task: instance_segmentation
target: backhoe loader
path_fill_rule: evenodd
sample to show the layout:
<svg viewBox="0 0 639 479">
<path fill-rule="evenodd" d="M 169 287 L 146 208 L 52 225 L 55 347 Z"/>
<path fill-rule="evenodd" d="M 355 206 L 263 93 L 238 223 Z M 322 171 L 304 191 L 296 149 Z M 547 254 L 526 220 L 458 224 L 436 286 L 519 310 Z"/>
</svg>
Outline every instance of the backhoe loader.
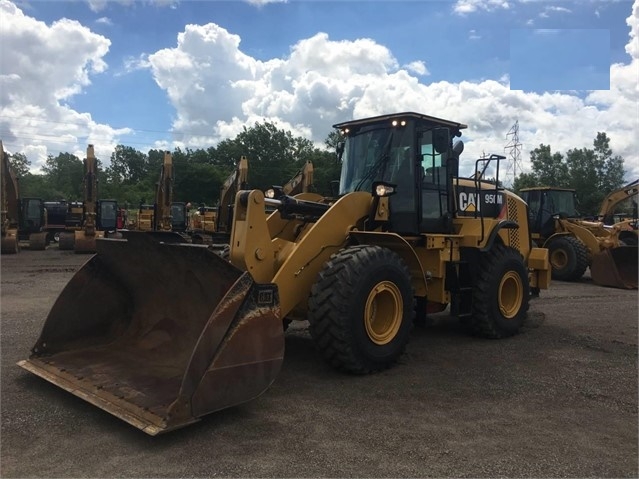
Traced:
<svg viewBox="0 0 639 479">
<path fill-rule="evenodd" d="M 110 236 L 117 236 L 117 201 L 109 199 L 98 199 L 97 159 L 94 153 L 94 146 L 89 144 L 87 150 L 87 156 L 84 160 L 84 172 L 83 185 L 84 197 L 81 227 L 71 232 L 65 232 L 60 235 L 60 246 L 64 245 L 67 250 L 73 241 L 73 248 L 76 253 L 94 253 L 96 249 L 96 239 Z M 74 234 L 71 240 L 70 234 Z"/>
<path fill-rule="evenodd" d="M 623 224 L 608 227 L 599 221 L 590 221 L 582 219 L 575 209 L 575 191 L 571 189 L 547 187 L 523 188 L 520 193 L 529 206 L 529 221 L 533 240 L 537 246 L 548 248 L 549 252 L 553 279 L 567 281 L 578 281 L 589 267 L 594 284 L 624 289 L 637 289 L 638 280 L 636 231 L 628 231 Z M 606 198 L 602 205 L 602 211 L 606 212 L 610 203 Z"/>
<path fill-rule="evenodd" d="M 228 244 L 231 230 L 233 215 L 233 206 L 236 193 L 240 190 L 247 188 L 248 168 L 248 160 L 246 156 L 241 156 L 237 163 L 234 171 L 229 175 L 221 186 L 217 209 L 214 209 L 203 206 L 199 208 L 197 213 L 194 217 L 192 227 L 190 233 L 193 243 L 200 244 L 214 244 L 219 246 Z"/>
<path fill-rule="evenodd" d="M 351 121 L 334 125 L 344 137 L 338 151 L 342 164 L 339 198 L 328 202 L 315 192 L 267 199 L 261 190 L 239 190 L 235 196 L 229 260 L 222 258 L 205 245 L 161 243 L 140 232 L 122 240 L 99 239 L 96 253 L 68 283 L 51 310 L 29 358 L 19 365 L 152 435 L 186 426 L 207 414 L 257 398 L 274 382 L 284 359 L 284 320 L 307 320 L 315 346 L 331 366 L 346 373 L 365 374 L 386 369 L 397 362 L 405 350 L 415 318 L 449 308 L 473 334 L 489 338 L 504 338 L 517 334 L 525 318 L 531 288 L 547 289 L 551 278 L 547 249 L 532 247 L 527 222 L 527 206 L 517 195 L 496 185 L 457 177 L 462 141 L 452 142 L 467 125 L 410 112 Z M 267 215 L 266 207 L 277 208 Z"/>
<path fill-rule="evenodd" d="M 1 199 L 2 203 L 1 212 L 1 237 L 0 250 L 2 254 L 17 254 L 20 250 L 20 241 L 27 241 L 30 250 L 45 250 L 49 242 L 47 227 L 47 213 L 42 198 L 20 198 L 18 180 L 9 162 L 9 158 L 0 140 L 0 149 L 2 157 L 1 174 Z"/>
</svg>

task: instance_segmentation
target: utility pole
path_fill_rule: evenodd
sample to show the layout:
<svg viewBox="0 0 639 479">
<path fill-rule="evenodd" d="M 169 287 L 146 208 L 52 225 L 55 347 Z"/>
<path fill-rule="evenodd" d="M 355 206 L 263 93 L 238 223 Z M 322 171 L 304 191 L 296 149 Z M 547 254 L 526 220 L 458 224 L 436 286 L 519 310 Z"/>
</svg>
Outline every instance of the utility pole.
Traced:
<svg viewBox="0 0 639 479">
<path fill-rule="evenodd" d="M 509 141 L 503 150 L 508 150 L 509 154 L 508 155 L 509 160 L 504 183 L 511 186 L 519 173 L 520 174 L 522 170 L 521 159 L 521 147 L 522 145 L 519 141 L 519 126 L 518 119 L 508 132 L 506 136 Z"/>
</svg>

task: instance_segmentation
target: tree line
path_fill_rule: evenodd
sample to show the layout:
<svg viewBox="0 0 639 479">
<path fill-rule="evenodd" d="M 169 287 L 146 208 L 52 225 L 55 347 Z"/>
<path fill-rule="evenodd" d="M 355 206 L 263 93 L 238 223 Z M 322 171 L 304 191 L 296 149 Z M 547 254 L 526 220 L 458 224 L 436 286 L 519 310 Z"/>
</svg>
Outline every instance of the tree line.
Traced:
<svg viewBox="0 0 639 479">
<path fill-rule="evenodd" d="M 222 183 L 233 171 L 240 156 L 248 156 L 248 188 L 266 189 L 273 185 L 283 185 L 299 171 L 309 159 L 314 164 L 314 190 L 323 195 L 332 195 L 331 182 L 339 179 L 340 169 L 335 153 L 338 137 L 337 132 L 330 133 L 325 140 L 323 148 L 317 148 L 309 139 L 297 137 L 269 122 L 257 123 L 246 128 L 234 138 L 221 141 L 217 146 L 204 149 L 177 148 L 172 152 L 174 169 L 174 200 L 215 206 Z M 531 172 L 521 174 L 515 179 L 512 189 L 518 193 L 524 188 L 538 186 L 570 188 L 576 191 L 580 214 L 589 215 L 596 214 L 605 196 L 611 191 L 624 185 L 624 161 L 621 156 L 613 154 L 608 136 L 603 132 L 598 132 L 591 148 L 572 148 L 564 154 L 552 151 L 550 145 L 541 144 L 530 152 Z M 137 208 L 139 203 L 152 203 L 165 151 L 152 149 L 145 153 L 128 146 L 118 145 L 110 157 L 110 165 L 102 167 L 103 162 L 98 158 L 99 197 L 113 198 L 130 208 Z M 82 200 L 83 161 L 69 152 L 47 157 L 42 174 L 29 173 L 30 163 L 23 154 L 18 153 L 10 156 L 11 164 L 20 180 L 21 196 L 40 197 L 47 200 Z"/>
<path fill-rule="evenodd" d="M 249 159 L 248 188 L 265 190 L 273 185 L 283 185 L 290 179 L 310 160 L 314 167 L 314 190 L 323 195 L 331 195 L 331 181 L 339 179 L 340 169 L 335 152 L 337 133 L 332 133 L 325 139 L 325 148 L 317 148 L 309 139 L 297 137 L 269 122 L 256 123 L 251 127 L 246 127 L 234 138 L 221 141 L 217 146 L 204 149 L 176 148 L 172 153 L 174 177 L 173 200 L 190 202 L 194 205 L 215 205 L 219 198 L 220 188 L 228 176 L 235 170 L 237 161 L 244 155 Z M 118 145 L 111 154 L 108 167 L 98 154 L 98 197 L 116 199 L 122 206 L 135 209 L 141 203 L 153 203 L 157 184 L 161 172 L 164 156 L 164 150 L 152 149 L 146 153 L 125 145 Z M 48 201 L 66 200 L 80 202 L 83 198 L 82 182 L 84 174 L 83 160 L 70 153 L 61 153 L 56 156 L 49 155 L 42 168 L 43 174 L 34 174 L 29 172 L 30 163 L 24 154 L 18 153 L 10 156 L 10 162 L 19 180 L 20 196 L 40 197 Z"/>
</svg>

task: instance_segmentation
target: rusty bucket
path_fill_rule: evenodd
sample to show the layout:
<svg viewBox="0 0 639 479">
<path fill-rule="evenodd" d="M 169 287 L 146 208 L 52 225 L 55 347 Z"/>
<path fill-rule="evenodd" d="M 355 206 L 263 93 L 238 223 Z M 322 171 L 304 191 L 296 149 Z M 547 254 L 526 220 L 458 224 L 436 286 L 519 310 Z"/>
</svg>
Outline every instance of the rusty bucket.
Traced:
<svg viewBox="0 0 639 479">
<path fill-rule="evenodd" d="M 18 363 L 22 367 L 152 435 L 179 428 L 196 421 L 205 414 L 248 401 L 262 394 L 273 382 L 280 369 L 284 352 L 284 338 L 276 285 L 256 284 L 248 273 L 239 270 L 205 246 L 160 243 L 144 233 L 128 235 L 128 239 L 97 239 L 97 251 L 68 283 L 51 310 L 29 358 Z"/>
<path fill-rule="evenodd" d="M 593 282 L 599 285 L 623 289 L 638 289 L 638 250 L 637 246 L 619 246 L 603 250 L 593 256 L 590 268 Z"/>
</svg>

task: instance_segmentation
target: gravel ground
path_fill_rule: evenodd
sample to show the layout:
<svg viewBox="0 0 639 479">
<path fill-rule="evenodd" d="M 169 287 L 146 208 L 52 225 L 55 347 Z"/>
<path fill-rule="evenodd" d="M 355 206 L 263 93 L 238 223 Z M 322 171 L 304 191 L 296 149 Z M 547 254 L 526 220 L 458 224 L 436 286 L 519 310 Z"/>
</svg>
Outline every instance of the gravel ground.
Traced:
<svg viewBox="0 0 639 479">
<path fill-rule="evenodd" d="M 305 323 L 294 323 L 287 332 L 284 367 L 270 390 L 252 402 L 207 416 L 196 425 L 154 438 L 16 366 L 16 362 L 27 357 L 59 292 L 88 257 L 52 248 L 42 252 L 23 250 L 19 255 L 1 257 L 1 396 L 0 477 L 429 477 L 638 477 L 637 382 L 638 292 L 598 287 L 586 277 L 579 283 L 556 282 L 532 302 L 529 319 L 521 334 L 506 340 L 492 341 L 469 337 L 446 314 L 437 315 L 432 325 L 415 330 L 401 364 L 380 374 L 358 377 L 340 374 L 327 367 L 315 351 Z"/>
</svg>

